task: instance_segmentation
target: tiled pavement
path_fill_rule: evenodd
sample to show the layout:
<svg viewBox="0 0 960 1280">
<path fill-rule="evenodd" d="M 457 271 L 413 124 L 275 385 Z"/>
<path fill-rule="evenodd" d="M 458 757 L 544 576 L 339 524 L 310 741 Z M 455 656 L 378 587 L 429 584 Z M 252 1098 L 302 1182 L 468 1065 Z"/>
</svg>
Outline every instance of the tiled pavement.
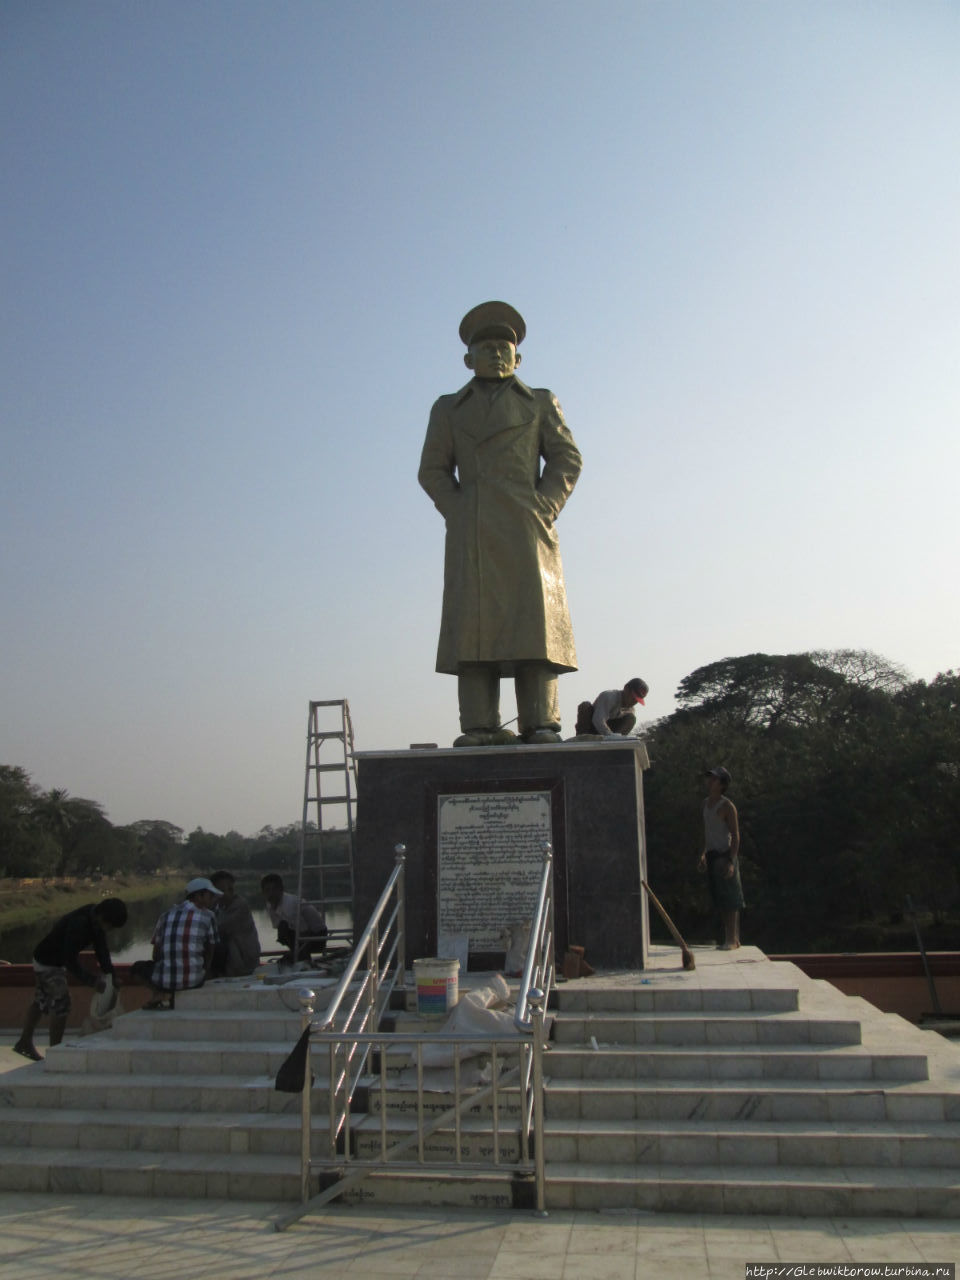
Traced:
<svg viewBox="0 0 960 1280">
<path fill-rule="evenodd" d="M 464 1210 L 334 1209 L 308 1217 L 279 1235 L 272 1229 L 272 1215 L 289 1206 L 167 1199 L 9 1194 L 0 1197 L 0 1277 L 108 1280 L 309 1280 L 381 1280 L 388 1277 L 480 1280 L 743 1280 L 746 1262 L 873 1263 L 955 1262 L 960 1259 L 960 1229 L 940 1220 L 743 1218 L 629 1213 L 558 1212 L 543 1220 L 527 1214 Z"/>
</svg>

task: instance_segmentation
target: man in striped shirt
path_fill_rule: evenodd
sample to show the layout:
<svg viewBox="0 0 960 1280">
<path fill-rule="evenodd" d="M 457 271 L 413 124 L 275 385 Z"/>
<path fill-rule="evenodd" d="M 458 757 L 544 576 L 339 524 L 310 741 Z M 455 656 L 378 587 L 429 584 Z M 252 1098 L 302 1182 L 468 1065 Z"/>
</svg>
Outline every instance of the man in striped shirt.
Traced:
<svg viewBox="0 0 960 1280">
<path fill-rule="evenodd" d="M 154 962 L 148 980 L 157 992 L 157 998 L 147 1004 L 146 1008 L 163 1008 L 165 994 L 202 985 L 208 975 L 218 934 L 213 908 L 215 901 L 222 895 L 209 879 L 198 878 L 187 883 L 184 900 L 168 910 L 158 919 L 153 936 Z"/>
</svg>

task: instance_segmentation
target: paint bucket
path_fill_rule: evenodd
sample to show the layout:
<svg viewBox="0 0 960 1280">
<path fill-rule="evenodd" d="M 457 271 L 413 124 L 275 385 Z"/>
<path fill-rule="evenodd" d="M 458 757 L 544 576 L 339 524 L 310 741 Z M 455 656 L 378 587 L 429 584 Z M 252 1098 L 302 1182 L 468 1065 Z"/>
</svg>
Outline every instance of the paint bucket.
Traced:
<svg viewBox="0 0 960 1280">
<path fill-rule="evenodd" d="M 413 971 L 417 997 L 417 1011 L 420 1016 L 431 1017 L 444 1017 L 456 1006 L 459 996 L 459 961 L 455 958 L 425 958 L 413 960 Z"/>
</svg>

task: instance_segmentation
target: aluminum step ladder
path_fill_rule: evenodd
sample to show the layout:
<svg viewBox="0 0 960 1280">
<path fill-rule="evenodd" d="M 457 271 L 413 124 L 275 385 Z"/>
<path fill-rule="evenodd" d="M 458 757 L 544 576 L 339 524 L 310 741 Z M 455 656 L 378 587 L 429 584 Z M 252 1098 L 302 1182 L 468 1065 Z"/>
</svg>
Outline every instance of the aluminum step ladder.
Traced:
<svg viewBox="0 0 960 1280">
<path fill-rule="evenodd" d="M 328 930 L 326 941 L 352 950 L 354 943 L 353 915 L 356 781 L 352 724 L 347 699 L 314 700 L 309 703 L 302 821 L 299 854 L 298 897 L 316 908 L 325 917 Z M 298 915 L 295 954 L 300 954 L 301 922 Z M 304 939 L 318 953 L 322 948 L 312 934 Z"/>
</svg>

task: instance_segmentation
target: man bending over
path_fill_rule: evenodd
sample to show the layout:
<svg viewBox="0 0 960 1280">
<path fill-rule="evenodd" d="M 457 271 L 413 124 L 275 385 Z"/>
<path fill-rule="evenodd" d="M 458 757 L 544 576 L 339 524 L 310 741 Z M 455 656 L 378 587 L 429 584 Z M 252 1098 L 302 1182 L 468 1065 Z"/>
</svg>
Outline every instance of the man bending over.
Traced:
<svg viewBox="0 0 960 1280">
<path fill-rule="evenodd" d="M 89 904 L 65 915 L 37 945 L 33 957 L 36 988 L 19 1040 L 13 1047 L 15 1052 L 34 1061 L 43 1060 L 34 1043 L 34 1033 L 41 1017 L 50 1016 L 49 1043 L 53 1047 L 62 1041 L 71 1005 L 67 974 L 102 993 L 114 974 L 105 931 L 121 928 L 127 921 L 127 907 L 121 899 L 107 898 L 96 904 Z M 79 963 L 79 952 L 94 949 L 100 972 L 99 976 Z"/>
</svg>

